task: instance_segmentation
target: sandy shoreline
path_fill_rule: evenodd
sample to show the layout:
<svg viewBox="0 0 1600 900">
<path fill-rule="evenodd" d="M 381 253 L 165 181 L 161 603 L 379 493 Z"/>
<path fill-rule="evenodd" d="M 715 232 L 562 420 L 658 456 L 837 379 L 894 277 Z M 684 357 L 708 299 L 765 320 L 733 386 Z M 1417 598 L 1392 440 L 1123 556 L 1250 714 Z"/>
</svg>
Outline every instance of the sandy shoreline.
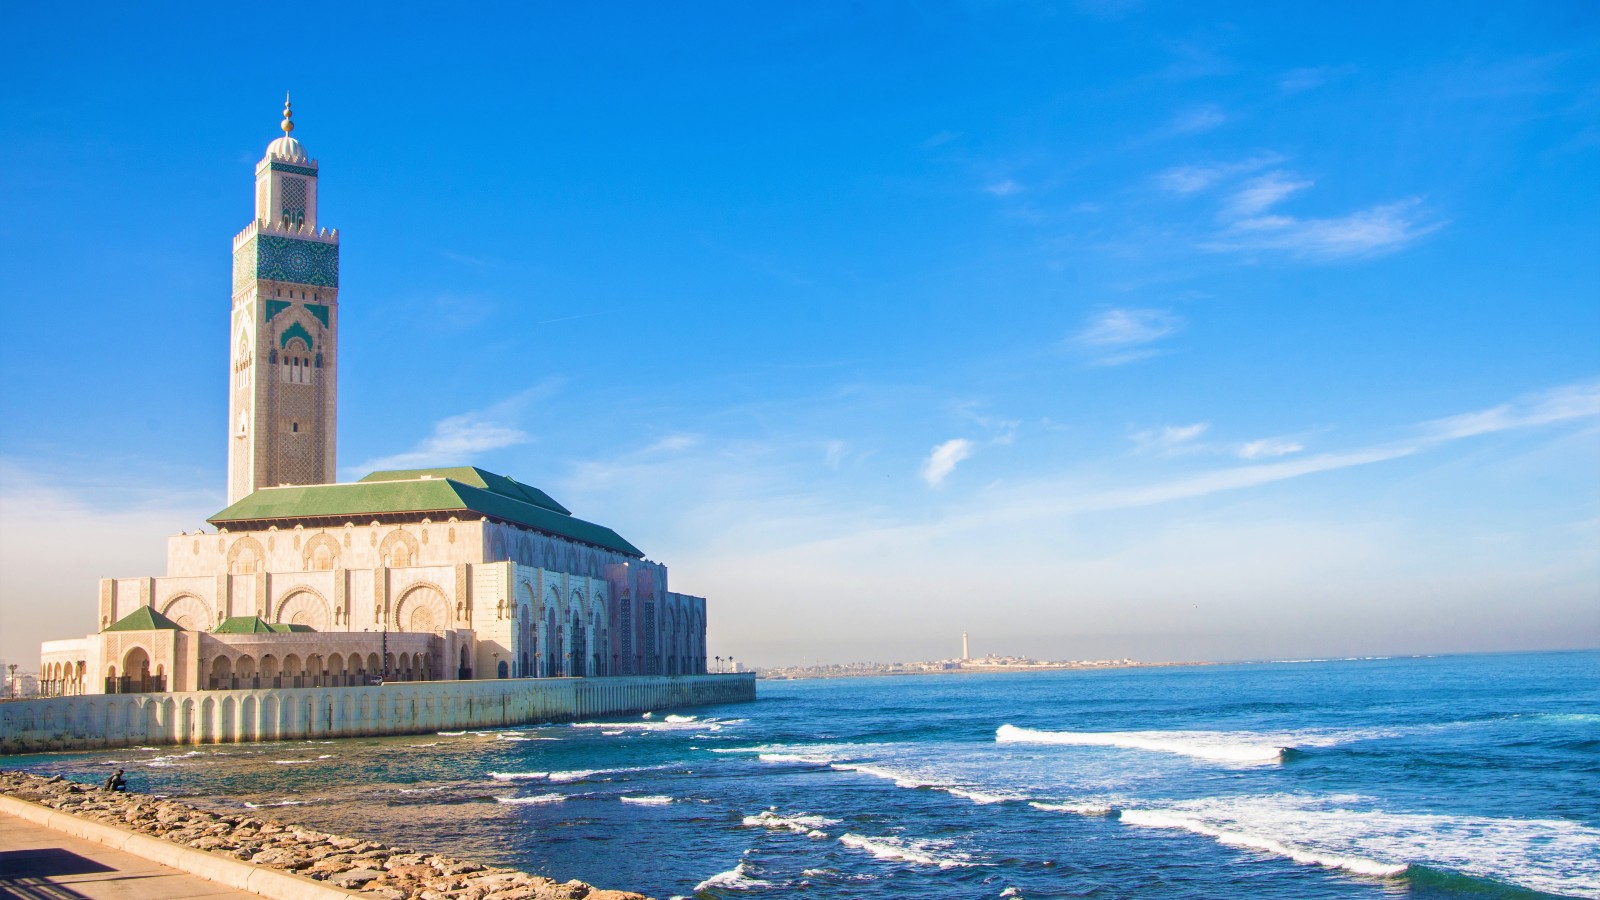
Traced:
<svg viewBox="0 0 1600 900">
<path fill-rule="evenodd" d="M 157 838 L 187 848 L 310 879 L 379 900 L 649 900 L 640 893 L 595 888 L 578 880 L 563 882 L 517 871 L 320 831 L 253 816 L 222 814 L 150 795 L 128 792 L 112 793 L 64 779 L 0 769 L 0 794 L 82 818 Z"/>
</svg>

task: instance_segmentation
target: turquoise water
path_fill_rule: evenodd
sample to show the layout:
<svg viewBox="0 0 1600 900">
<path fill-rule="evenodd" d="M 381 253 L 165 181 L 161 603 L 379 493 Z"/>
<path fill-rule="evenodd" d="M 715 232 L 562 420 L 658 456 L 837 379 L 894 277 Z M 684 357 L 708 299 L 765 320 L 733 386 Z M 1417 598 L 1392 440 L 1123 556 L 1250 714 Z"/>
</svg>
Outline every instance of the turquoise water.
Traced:
<svg viewBox="0 0 1600 900">
<path fill-rule="evenodd" d="M 1600 897 L 1600 652 L 1296 662 L 1005 675 L 936 676 L 760 683 L 758 702 L 609 721 L 460 734 L 20 757 L 5 764 L 98 780 L 113 761 L 129 766 L 132 786 L 230 809 L 250 805 L 286 820 L 666 897 L 806 896 L 864 898 L 1517 897 L 1546 895 Z"/>
</svg>

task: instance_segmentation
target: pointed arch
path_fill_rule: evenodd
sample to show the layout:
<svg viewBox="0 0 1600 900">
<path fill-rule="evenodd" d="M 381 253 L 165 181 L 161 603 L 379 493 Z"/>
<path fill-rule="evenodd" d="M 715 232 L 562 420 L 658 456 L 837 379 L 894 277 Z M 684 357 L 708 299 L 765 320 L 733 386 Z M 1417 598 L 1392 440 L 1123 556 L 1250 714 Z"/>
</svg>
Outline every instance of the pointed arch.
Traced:
<svg viewBox="0 0 1600 900">
<path fill-rule="evenodd" d="M 394 568 L 402 568 L 418 564 L 420 553 L 420 544 L 417 537 L 397 527 L 385 536 L 379 546 L 379 556 L 382 564 Z"/>
<path fill-rule="evenodd" d="M 331 620 L 331 612 L 329 604 L 319 592 L 308 586 L 301 585 L 290 589 L 277 604 L 273 621 L 281 624 L 304 625 L 318 631 L 328 630 Z"/>
<path fill-rule="evenodd" d="M 160 611 L 163 615 L 177 623 L 182 629 L 190 631 L 209 631 L 213 626 L 211 613 L 208 606 L 201 598 L 190 592 L 180 592 L 167 599 L 163 604 Z"/>
<path fill-rule="evenodd" d="M 303 571 L 327 571 L 339 566 L 341 548 L 339 542 L 326 533 L 318 533 L 306 541 L 302 549 Z"/>
<path fill-rule="evenodd" d="M 246 574 L 253 574 L 263 571 L 265 553 L 260 543 L 252 537 L 245 535 L 233 541 L 226 556 L 228 573 L 233 575 Z"/>
</svg>

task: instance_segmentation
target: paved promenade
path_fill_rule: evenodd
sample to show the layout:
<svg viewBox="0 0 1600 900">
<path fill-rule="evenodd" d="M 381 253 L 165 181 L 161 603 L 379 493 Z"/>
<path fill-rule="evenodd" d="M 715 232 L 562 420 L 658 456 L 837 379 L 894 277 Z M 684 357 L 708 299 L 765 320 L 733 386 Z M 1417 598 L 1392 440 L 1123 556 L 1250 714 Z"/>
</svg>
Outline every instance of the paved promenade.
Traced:
<svg viewBox="0 0 1600 900">
<path fill-rule="evenodd" d="M 243 892 L 89 841 L 72 837 L 0 811 L 0 898 L 23 900 L 180 900 L 222 898 L 260 898 L 254 894 Z"/>
</svg>

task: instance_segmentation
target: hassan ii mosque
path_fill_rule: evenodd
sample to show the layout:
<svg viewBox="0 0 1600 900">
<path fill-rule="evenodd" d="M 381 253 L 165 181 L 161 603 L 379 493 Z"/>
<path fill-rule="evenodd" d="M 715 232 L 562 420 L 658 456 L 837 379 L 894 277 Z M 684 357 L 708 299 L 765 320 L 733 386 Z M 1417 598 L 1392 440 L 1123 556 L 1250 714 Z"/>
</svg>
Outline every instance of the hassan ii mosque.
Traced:
<svg viewBox="0 0 1600 900">
<path fill-rule="evenodd" d="M 334 483 L 339 304 L 339 233 L 318 225 L 319 164 L 295 137 L 287 101 L 281 130 L 255 168 L 255 218 L 233 238 L 226 508 L 207 519 L 214 530 L 168 537 L 166 575 L 100 579 L 94 635 L 42 644 L 40 690 L 52 695 L 350 686 L 379 682 L 705 673 L 706 600 L 667 591 L 667 569 L 608 527 L 580 519 L 539 488 L 470 466 L 375 472 L 353 483 Z"/>
</svg>

